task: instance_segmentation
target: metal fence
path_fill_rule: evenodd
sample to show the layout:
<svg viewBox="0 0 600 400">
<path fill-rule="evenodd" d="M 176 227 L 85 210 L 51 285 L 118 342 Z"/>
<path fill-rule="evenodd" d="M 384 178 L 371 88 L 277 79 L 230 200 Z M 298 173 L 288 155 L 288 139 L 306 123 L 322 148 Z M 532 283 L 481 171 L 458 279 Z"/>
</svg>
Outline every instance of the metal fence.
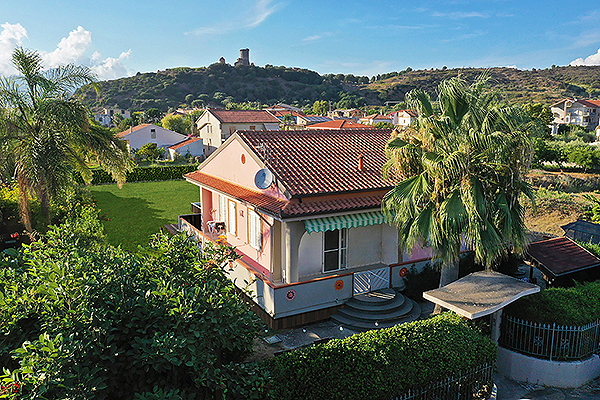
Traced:
<svg viewBox="0 0 600 400">
<path fill-rule="evenodd" d="M 411 390 L 410 390 L 394 400 L 467 400 L 488 398 L 493 385 L 493 380 L 494 364 L 487 363 L 469 370 L 459 372 L 425 387 Z"/>
<path fill-rule="evenodd" d="M 499 343 L 505 348 L 535 357 L 552 360 L 575 360 L 587 358 L 600 350 L 600 320 L 581 326 L 562 326 L 555 324 L 541 324 L 515 318 L 504 314 L 502 319 L 501 332 Z"/>
</svg>

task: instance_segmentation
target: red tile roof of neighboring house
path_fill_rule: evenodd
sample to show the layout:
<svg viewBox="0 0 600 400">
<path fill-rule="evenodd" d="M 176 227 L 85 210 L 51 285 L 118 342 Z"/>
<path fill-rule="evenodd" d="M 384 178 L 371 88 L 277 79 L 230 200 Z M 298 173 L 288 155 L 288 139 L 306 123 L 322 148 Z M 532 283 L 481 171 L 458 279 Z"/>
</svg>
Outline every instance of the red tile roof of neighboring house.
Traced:
<svg viewBox="0 0 600 400">
<path fill-rule="evenodd" d="M 278 118 L 283 117 L 290 114 L 295 117 L 303 117 L 307 116 L 302 112 L 299 112 L 291 110 L 268 110 L 268 112 Z"/>
<path fill-rule="evenodd" d="M 556 107 L 566 101 L 577 102 L 583 105 L 588 107 L 592 107 L 596 108 L 600 107 L 600 100 L 596 100 L 576 99 L 571 99 L 568 98 L 561 100 L 551 105 L 551 107 Z"/>
<path fill-rule="evenodd" d="M 141 124 L 136 126 L 121 132 L 116 134 L 115 136 L 118 137 L 123 137 L 128 135 L 131 133 L 151 125 L 152 124 Z"/>
<path fill-rule="evenodd" d="M 388 116 L 387 116 L 380 114 L 373 114 L 360 118 L 363 119 L 373 120 L 376 119 L 392 119 Z"/>
<path fill-rule="evenodd" d="M 386 161 L 385 146 L 391 135 L 391 129 L 376 129 L 354 130 L 343 130 L 266 131 L 237 131 L 239 136 L 267 166 L 293 197 L 329 194 L 337 194 L 347 192 L 365 192 L 391 188 L 394 184 L 383 179 L 381 174 L 382 168 Z M 359 171 L 359 156 L 363 157 L 363 169 Z M 267 149 L 266 153 L 262 150 Z"/>
<path fill-rule="evenodd" d="M 222 123 L 277 123 L 281 122 L 277 118 L 267 111 L 261 110 L 234 110 L 212 109 L 207 110 L 212 114 Z"/>
<path fill-rule="evenodd" d="M 372 127 L 367 125 L 361 124 L 348 120 L 343 119 L 339 120 L 328 121 L 310 125 L 307 129 L 315 130 L 320 129 L 325 130 L 325 129 L 329 130 L 352 129 L 367 129 L 371 131 Z"/>
<path fill-rule="evenodd" d="M 537 262 L 545 273 L 549 273 L 555 277 L 565 275 L 582 270 L 600 265 L 600 260 L 582 247 L 567 237 L 562 237 L 530 243 L 527 254 Z"/>
<path fill-rule="evenodd" d="M 171 149 L 175 150 L 184 146 L 188 145 L 202 139 L 199 137 L 192 137 L 185 140 L 175 144 L 169 147 L 169 149 Z"/>
</svg>

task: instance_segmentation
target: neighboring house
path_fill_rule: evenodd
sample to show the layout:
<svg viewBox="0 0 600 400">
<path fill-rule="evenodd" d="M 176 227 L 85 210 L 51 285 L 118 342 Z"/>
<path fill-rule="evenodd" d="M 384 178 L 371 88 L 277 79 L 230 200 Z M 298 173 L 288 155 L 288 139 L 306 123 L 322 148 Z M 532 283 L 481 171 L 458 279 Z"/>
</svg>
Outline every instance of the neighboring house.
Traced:
<svg viewBox="0 0 600 400">
<path fill-rule="evenodd" d="M 356 121 L 360 118 L 366 115 L 362 110 L 356 109 L 338 109 L 334 110 L 327 113 L 327 116 L 333 119 L 342 118 L 350 118 Z"/>
<path fill-rule="evenodd" d="M 350 120 L 333 120 L 314 124 L 307 126 L 307 130 L 348 130 L 350 129 L 355 130 L 359 129 L 362 130 L 369 130 L 373 129 L 372 127 L 354 122 Z"/>
<path fill-rule="evenodd" d="M 252 293 L 252 299 L 263 312 L 259 312 L 269 325 L 278 329 L 327 318 L 348 299 L 358 294 L 384 288 L 402 286 L 402 277 L 412 265 L 419 268 L 427 262 L 428 251 L 415 251 L 411 257 L 402 254 L 398 247 L 398 232 L 381 211 L 381 199 L 394 185 L 381 177 L 381 170 L 386 160 L 384 148 L 391 135 L 391 129 L 368 130 L 238 131 L 200 165 L 198 170 L 184 175 L 187 181 L 201 188 L 201 220 L 197 214 L 179 217 L 179 229 L 193 233 L 199 240 L 216 239 L 219 234 L 242 256 L 227 269 L 232 280 L 241 288 L 248 288 Z"/>
<path fill-rule="evenodd" d="M 94 115 L 94 118 L 102 125 L 106 127 L 114 127 L 113 120 L 114 115 L 120 115 L 124 119 L 132 117 L 129 111 L 117 108 L 104 108 L 102 112 Z"/>
<path fill-rule="evenodd" d="M 274 106 L 270 107 L 265 110 L 270 111 L 283 111 L 287 110 L 288 111 L 303 112 L 302 109 L 294 106 L 283 103 L 279 103 Z"/>
<path fill-rule="evenodd" d="M 144 145 L 150 143 L 155 143 L 157 147 L 166 148 L 174 144 L 179 143 L 187 139 L 187 136 L 161 127 L 153 124 L 141 124 L 117 134 L 116 136 L 127 143 L 129 151 L 134 151 L 134 149 L 139 149 Z"/>
<path fill-rule="evenodd" d="M 169 155 L 170 160 L 174 160 L 177 154 L 184 156 L 189 155 L 193 157 L 202 157 L 204 154 L 203 142 L 201 138 L 197 137 L 191 137 L 173 145 L 168 147 Z"/>
<path fill-rule="evenodd" d="M 283 122 L 285 115 L 291 115 L 294 121 L 293 126 L 296 129 L 302 129 L 306 127 L 317 123 L 331 121 L 332 119 L 328 117 L 324 116 L 314 115 L 307 115 L 301 111 L 285 110 L 267 110 L 272 114 L 281 121 Z"/>
<path fill-rule="evenodd" d="M 551 106 L 551 111 L 554 117 L 553 124 L 556 128 L 558 125 L 569 124 L 579 125 L 588 129 L 591 130 L 595 129 L 599 124 L 600 108 L 600 100 L 590 100 L 578 99 L 564 99 L 556 103 Z"/>
<path fill-rule="evenodd" d="M 305 116 L 298 117 L 298 124 L 305 127 L 320 123 L 332 121 L 332 119 L 326 116 L 314 115 L 303 115 Z"/>
<path fill-rule="evenodd" d="M 213 109 L 209 108 L 196 120 L 196 125 L 199 136 L 202 137 L 206 156 L 212 153 L 237 130 L 279 130 L 280 120 L 267 111 L 263 110 L 235 110 Z"/>
<path fill-rule="evenodd" d="M 407 127 L 418 118 L 418 113 L 414 110 L 401 110 L 393 112 L 391 115 L 392 117 L 392 123 L 397 126 L 403 127 Z"/>
<path fill-rule="evenodd" d="M 391 123 L 392 123 L 392 119 L 390 116 L 386 116 L 381 114 L 371 114 L 358 119 L 358 122 L 365 125 L 373 126 L 380 122 Z"/>
</svg>

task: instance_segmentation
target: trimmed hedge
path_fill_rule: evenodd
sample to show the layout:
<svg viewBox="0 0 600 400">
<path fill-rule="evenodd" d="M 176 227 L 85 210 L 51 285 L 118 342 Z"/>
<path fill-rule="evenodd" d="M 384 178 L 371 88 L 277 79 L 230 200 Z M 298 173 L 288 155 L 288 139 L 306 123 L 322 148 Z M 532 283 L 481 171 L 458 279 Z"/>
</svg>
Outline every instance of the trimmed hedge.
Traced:
<svg viewBox="0 0 600 400">
<path fill-rule="evenodd" d="M 496 361 L 496 345 L 488 338 L 475 331 L 459 316 L 453 313 L 445 313 L 430 319 L 396 326 L 391 328 L 361 333 L 342 340 L 335 339 L 323 344 L 283 354 L 265 362 L 265 366 L 272 376 L 272 396 L 278 399 L 387 399 L 400 395 L 410 389 L 422 387 L 454 373 Z"/>
<path fill-rule="evenodd" d="M 595 321 L 600 318 L 600 281 L 578 284 L 574 287 L 564 288 L 550 288 L 529 296 L 524 297 L 506 307 L 505 312 L 514 317 L 538 323 L 547 324 L 555 323 L 559 325 L 568 325 L 581 326 Z"/>
<path fill-rule="evenodd" d="M 183 174 L 195 171 L 197 168 L 197 164 L 192 164 L 190 165 L 160 166 L 156 167 L 136 167 L 127 173 L 127 182 L 148 181 L 156 181 L 182 179 Z M 110 174 L 101 169 L 93 169 L 93 174 L 92 185 L 107 183 L 115 183 Z M 75 181 L 80 184 L 84 183 L 83 179 L 80 174 L 75 174 Z"/>
</svg>

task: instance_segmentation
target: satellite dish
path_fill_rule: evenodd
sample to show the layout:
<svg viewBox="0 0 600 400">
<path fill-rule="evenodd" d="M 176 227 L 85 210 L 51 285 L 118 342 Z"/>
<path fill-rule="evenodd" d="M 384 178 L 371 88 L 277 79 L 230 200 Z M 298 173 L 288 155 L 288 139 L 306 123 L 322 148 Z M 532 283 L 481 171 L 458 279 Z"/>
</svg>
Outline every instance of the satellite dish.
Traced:
<svg viewBox="0 0 600 400">
<path fill-rule="evenodd" d="M 269 188 L 272 184 L 274 180 L 274 177 L 272 173 L 269 169 L 265 168 L 263 168 L 258 171 L 255 176 L 254 180 L 255 184 L 259 189 L 264 189 L 262 190 Z"/>
</svg>

